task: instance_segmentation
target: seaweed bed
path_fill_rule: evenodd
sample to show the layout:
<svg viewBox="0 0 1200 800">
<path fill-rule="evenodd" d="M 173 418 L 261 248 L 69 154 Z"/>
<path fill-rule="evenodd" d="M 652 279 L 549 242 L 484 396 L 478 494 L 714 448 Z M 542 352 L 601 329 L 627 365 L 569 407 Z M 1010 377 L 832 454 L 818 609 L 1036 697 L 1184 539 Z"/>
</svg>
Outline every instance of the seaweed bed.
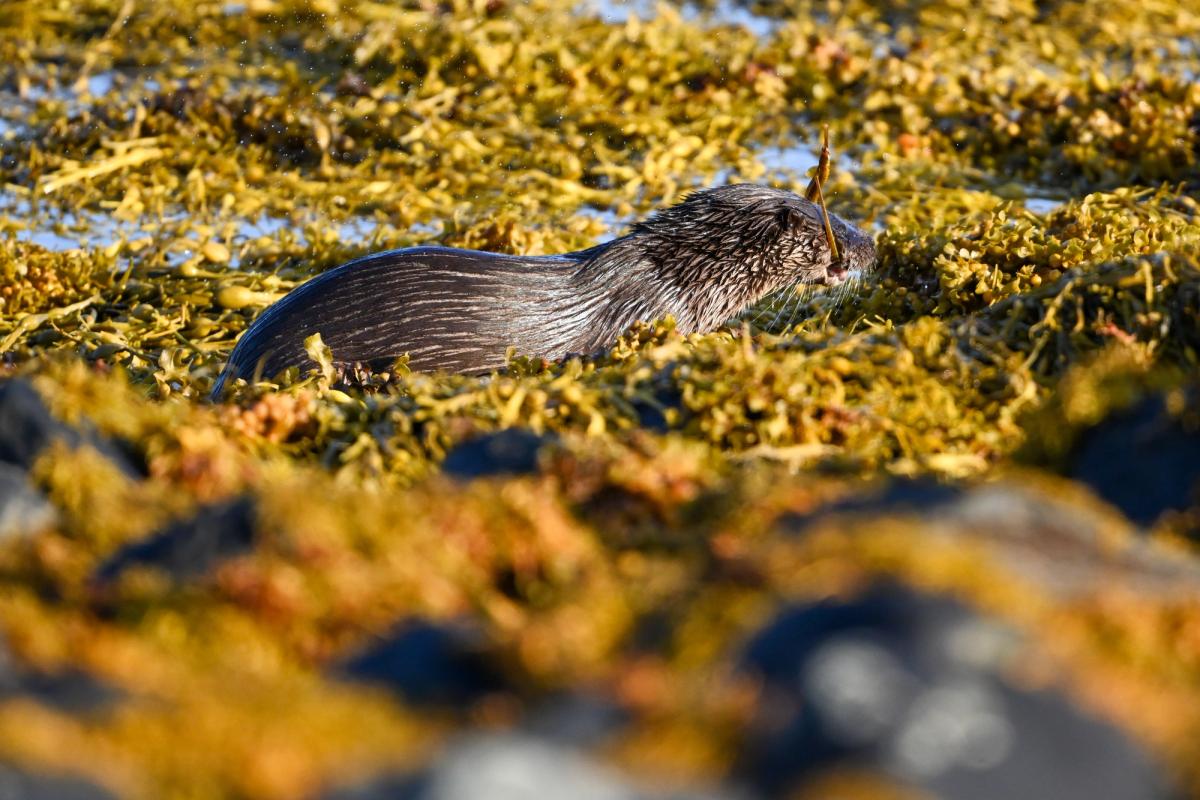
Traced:
<svg viewBox="0 0 1200 800">
<path fill-rule="evenodd" d="M 1138 798 L 1200 796 L 1200 14 L 1188 0 L 791 0 L 673 5 L 491 0 L 8 1 L 0 4 L 0 795 L 6 798 L 949 797 Z M 680 337 L 665 320 L 631 329 L 607 354 L 555 365 L 516 356 L 507 371 L 484 378 L 412 373 L 404 367 L 374 392 L 332 385 L 326 370 L 237 388 L 219 405 L 204 400 L 235 338 L 264 306 L 307 277 L 370 250 L 428 242 L 537 254 L 588 246 L 692 188 L 743 179 L 802 188 L 821 124 L 831 126 L 840 155 L 826 194 L 836 212 L 875 230 L 878 269 L 847 289 L 772 300 L 712 335 Z"/>
</svg>

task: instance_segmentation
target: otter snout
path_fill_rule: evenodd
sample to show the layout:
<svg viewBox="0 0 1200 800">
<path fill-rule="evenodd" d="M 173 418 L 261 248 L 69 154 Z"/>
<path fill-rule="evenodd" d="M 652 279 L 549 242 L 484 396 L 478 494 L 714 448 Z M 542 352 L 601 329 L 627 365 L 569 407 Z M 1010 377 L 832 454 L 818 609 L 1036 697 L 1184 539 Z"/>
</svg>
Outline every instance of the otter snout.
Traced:
<svg viewBox="0 0 1200 800">
<path fill-rule="evenodd" d="M 868 272 L 873 268 L 876 260 L 876 248 L 874 238 L 854 226 L 848 226 L 849 234 L 845 241 L 845 251 L 841 256 L 847 272 Z"/>
<path fill-rule="evenodd" d="M 838 285 L 851 274 L 863 274 L 871 271 L 874 266 L 876 258 L 876 249 L 874 239 L 856 226 L 831 215 L 839 251 L 839 259 L 833 262 L 827 267 L 825 285 Z"/>
</svg>

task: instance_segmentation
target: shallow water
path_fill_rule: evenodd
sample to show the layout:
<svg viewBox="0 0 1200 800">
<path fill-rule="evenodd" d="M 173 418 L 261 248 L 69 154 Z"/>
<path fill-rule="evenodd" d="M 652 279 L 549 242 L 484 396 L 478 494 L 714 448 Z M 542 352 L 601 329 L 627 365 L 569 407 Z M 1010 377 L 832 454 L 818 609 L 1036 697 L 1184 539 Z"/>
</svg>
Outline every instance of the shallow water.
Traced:
<svg viewBox="0 0 1200 800">
<path fill-rule="evenodd" d="M 734 0 L 719 0 L 710 7 L 702 8 L 690 3 L 684 3 L 681 10 L 685 19 L 692 20 L 711 26 L 722 26 L 729 25 L 741 27 L 760 37 L 771 36 L 781 24 L 778 19 L 757 14 Z M 610 24 L 622 23 L 634 16 L 644 20 L 653 19 L 658 12 L 658 0 L 584 0 L 579 5 L 579 13 L 599 15 L 601 19 Z"/>
<path fill-rule="evenodd" d="M 1029 210 L 1035 213 L 1042 214 L 1047 214 L 1062 205 L 1062 201 L 1058 199 L 1032 196 L 1028 196 L 1022 200 L 1022 204 Z"/>
<path fill-rule="evenodd" d="M 105 248 L 122 241 L 131 241 L 144 237 L 172 238 L 185 235 L 191 230 L 193 221 L 181 212 L 165 219 L 141 218 L 134 221 L 123 221 L 105 213 L 89 211 L 65 211 L 52 203 L 43 203 L 36 212 L 31 201 L 0 190 L 0 232 L 14 236 L 17 241 L 33 243 L 52 251 Z M 228 265 L 235 268 L 240 265 L 240 246 L 262 239 L 287 241 L 300 248 L 307 246 L 306 226 L 317 223 L 322 231 L 331 230 L 338 240 L 347 243 L 366 243 L 372 241 L 378 233 L 391 228 L 375 219 L 355 216 L 341 221 L 329 221 L 309 215 L 290 218 L 261 214 L 255 218 L 239 220 L 229 239 L 232 255 Z M 194 250 L 183 245 L 167 249 L 164 260 L 168 264 L 182 263 L 195 255 Z M 433 225 L 417 223 L 408 230 L 422 234 L 434 234 L 437 230 Z"/>
</svg>

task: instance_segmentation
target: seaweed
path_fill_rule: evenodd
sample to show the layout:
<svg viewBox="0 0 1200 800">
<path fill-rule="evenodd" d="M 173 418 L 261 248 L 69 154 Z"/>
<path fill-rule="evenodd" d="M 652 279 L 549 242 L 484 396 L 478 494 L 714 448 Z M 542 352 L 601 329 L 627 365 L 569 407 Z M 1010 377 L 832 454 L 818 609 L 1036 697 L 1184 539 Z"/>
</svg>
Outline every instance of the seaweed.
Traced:
<svg viewBox="0 0 1200 800">
<path fill-rule="evenodd" d="M 1184 0 L 963 3 L 956 0 L 796 0 L 591 7 L 568 0 L 138 2 L 95 0 L 63 6 L 21 0 L 0 4 L 0 388 L 43 433 L 5 477 L 37 522 L 0 540 L 0 632 L 18 673 L 78 675 L 114 691 L 103 709 L 65 709 L 21 691 L 0 701 L 0 761 L 24 776 L 67 775 L 119 797 L 298 798 L 391 776 L 437 776 L 471 733 L 536 740 L 536 722 L 589 697 L 613 716 L 582 758 L 713 792 L 727 779 L 765 787 L 756 743 L 777 695 L 742 669 L 744 648 L 790 607 L 861 604 L 880 580 L 1009 628 L 1018 655 L 995 670 L 1014 693 L 1047 692 L 1045 704 L 1150 750 L 1167 783 L 1200 792 L 1200 636 L 1196 553 L 1200 500 L 1193 470 L 1200 327 L 1200 18 Z M 818 191 L 826 207 L 876 235 L 879 263 L 836 289 L 778 293 L 709 335 L 679 335 L 671 320 L 645 320 L 600 353 L 552 364 L 514 352 L 506 368 L 486 377 L 413 372 L 402 358 L 387 374 L 342 382 L 319 339 L 310 366 L 205 400 L 237 337 L 266 306 L 310 277 L 369 251 L 428 243 L 535 254 L 586 248 L 696 188 L 735 180 Z M 398 693 L 338 672 L 409 624 L 445 650 L 394 677 Z M 903 796 L 872 762 L 815 763 L 790 790 L 800 795 Z M 462 687 L 430 679 L 441 661 L 459 659 L 458 630 L 472 632 Z M 229 546 L 202 560 L 165 552 L 196 534 Z M 840 152 L 820 153 L 824 126 Z"/>
</svg>

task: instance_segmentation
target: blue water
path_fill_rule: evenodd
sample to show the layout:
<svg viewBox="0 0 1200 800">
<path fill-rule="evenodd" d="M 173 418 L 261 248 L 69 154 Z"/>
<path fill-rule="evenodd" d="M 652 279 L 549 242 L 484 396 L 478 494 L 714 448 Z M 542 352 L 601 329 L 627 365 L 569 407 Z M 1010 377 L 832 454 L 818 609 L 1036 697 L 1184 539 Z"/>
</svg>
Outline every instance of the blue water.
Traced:
<svg viewBox="0 0 1200 800">
<path fill-rule="evenodd" d="M 55 251 L 83 248 L 102 248 L 121 240 L 131 241 L 144 237 L 170 238 L 177 226 L 182 234 L 189 233 L 182 214 L 163 220 L 147 218 L 132 222 L 120 221 L 102 212 L 80 211 L 64 211 L 51 204 L 36 208 L 27 198 L 0 189 L 0 235 L 13 235 L 17 240 L 30 242 Z M 287 238 L 301 247 L 306 247 L 305 224 L 318 221 L 315 217 L 299 218 L 262 215 L 256 218 L 240 220 L 232 239 L 234 252 L 231 264 L 236 266 L 238 262 L 236 251 L 239 245 L 262 238 L 273 239 Z M 352 217 L 344 221 L 325 224 L 333 227 L 342 242 L 370 242 L 380 230 L 389 227 L 369 217 Z M 167 256 L 167 263 L 179 263 L 191 256 L 193 251 L 181 248 L 171 250 Z M 436 233 L 435 225 L 418 224 L 409 229 L 415 232 Z"/>
<path fill-rule="evenodd" d="M 689 4 L 683 6 L 680 11 L 684 19 L 699 21 L 713 27 L 729 25 L 741 27 L 758 37 L 763 38 L 770 36 L 777 30 L 780 24 L 779 20 L 755 14 L 744 7 L 730 0 L 718 0 L 711 9 L 701 9 Z M 633 16 L 646 21 L 652 19 L 657 15 L 657 3 L 652 0 L 582 0 L 578 7 L 580 14 L 597 16 L 607 24 L 621 24 Z"/>
</svg>

